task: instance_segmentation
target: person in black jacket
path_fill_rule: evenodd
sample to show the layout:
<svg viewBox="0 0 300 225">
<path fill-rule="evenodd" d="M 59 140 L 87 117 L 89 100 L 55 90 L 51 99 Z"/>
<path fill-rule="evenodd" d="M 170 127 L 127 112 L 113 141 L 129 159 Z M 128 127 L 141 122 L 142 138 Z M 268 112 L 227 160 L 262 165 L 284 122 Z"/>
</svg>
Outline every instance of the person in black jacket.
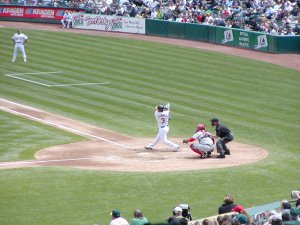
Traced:
<svg viewBox="0 0 300 225">
<path fill-rule="evenodd" d="M 234 203 L 234 197 L 233 199 L 232 195 L 229 194 L 224 197 L 224 203 L 220 206 L 218 210 L 218 214 L 222 214 L 232 212 L 232 209 L 237 206 Z"/>
<path fill-rule="evenodd" d="M 220 155 L 216 157 L 219 158 L 225 158 L 225 155 L 230 155 L 230 151 L 227 147 L 226 144 L 234 139 L 234 135 L 233 134 L 227 127 L 222 124 L 219 123 L 219 119 L 218 118 L 214 118 L 212 119 L 211 120 L 211 125 L 216 127 L 215 129 L 216 133 L 216 137 L 218 137 L 218 139 L 216 143 L 217 151 Z"/>
</svg>

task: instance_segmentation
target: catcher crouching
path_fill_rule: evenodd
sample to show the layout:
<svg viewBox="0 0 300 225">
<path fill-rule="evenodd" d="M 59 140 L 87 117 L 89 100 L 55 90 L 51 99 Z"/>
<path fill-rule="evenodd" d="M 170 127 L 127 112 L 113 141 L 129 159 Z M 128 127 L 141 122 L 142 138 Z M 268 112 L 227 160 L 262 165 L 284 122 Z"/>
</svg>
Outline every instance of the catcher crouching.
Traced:
<svg viewBox="0 0 300 225">
<path fill-rule="evenodd" d="M 211 134 L 205 130 L 205 125 L 203 124 L 198 124 L 196 128 L 195 134 L 190 138 L 186 139 L 183 140 L 183 143 L 187 143 L 192 142 L 196 140 L 198 141 L 198 143 L 194 143 L 190 145 L 190 148 L 196 153 L 200 155 L 200 158 L 207 158 L 211 157 L 211 154 L 214 149 L 213 144 L 214 146 L 214 139 L 213 139 Z"/>
</svg>

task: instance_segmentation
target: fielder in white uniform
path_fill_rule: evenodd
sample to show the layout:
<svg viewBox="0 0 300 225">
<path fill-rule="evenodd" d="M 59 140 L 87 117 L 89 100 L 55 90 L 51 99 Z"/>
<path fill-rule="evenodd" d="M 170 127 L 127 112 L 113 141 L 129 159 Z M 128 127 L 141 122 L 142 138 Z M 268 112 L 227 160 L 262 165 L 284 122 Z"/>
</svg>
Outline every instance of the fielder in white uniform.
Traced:
<svg viewBox="0 0 300 225">
<path fill-rule="evenodd" d="M 20 50 L 22 54 L 24 62 L 27 62 L 27 59 L 25 51 L 24 46 L 28 39 L 28 37 L 22 33 L 21 34 L 19 27 L 17 30 L 17 33 L 13 35 L 12 40 L 15 45 L 13 56 L 12 62 L 15 62 L 17 56 L 18 50 Z"/>
<path fill-rule="evenodd" d="M 169 102 L 166 106 L 162 105 L 160 105 L 156 107 L 155 116 L 159 130 L 157 135 L 153 142 L 145 147 L 146 149 L 151 150 L 152 150 L 155 145 L 160 141 L 167 145 L 174 151 L 178 151 L 180 147 L 180 146 L 172 142 L 167 139 L 167 135 L 169 131 L 170 109 L 169 111 L 170 106 Z"/>
<path fill-rule="evenodd" d="M 62 18 L 61 22 L 63 26 L 63 28 L 70 28 L 70 25 L 72 21 L 72 17 L 71 13 L 70 13 L 67 11 L 66 10 L 63 16 L 63 20 Z"/>
<path fill-rule="evenodd" d="M 203 124 L 198 124 L 196 130 L 195 134 L 190 138 L 186 139 L 183 140 L 183 144 L 184 143 L 192 142 L 196 140 L 198 141 L 198 144 L 196 143 L 190 145 L 190 148 L 196 153 L 200 155 L 200 158 L 210 157 L 211 155 L 212 150 L 213 152 L 214 146 L 213 148 L 214 141 L 211 134 L 209 132 L 205 131 L 205 125 Z"/>
</svg>

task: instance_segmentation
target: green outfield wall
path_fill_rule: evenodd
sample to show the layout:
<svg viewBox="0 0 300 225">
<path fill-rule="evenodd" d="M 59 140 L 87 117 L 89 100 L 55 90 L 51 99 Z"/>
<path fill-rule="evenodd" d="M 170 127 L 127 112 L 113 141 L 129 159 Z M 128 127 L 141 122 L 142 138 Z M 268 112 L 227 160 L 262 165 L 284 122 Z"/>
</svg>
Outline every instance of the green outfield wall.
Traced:
<svg viewBox="0 0 300 225">
<path fill-rule="evenodd" d="M 175 22 L 159 20 L 146 19 L 146 35 L 159 36 L 163 37 L 174 38 L 207 42 L 236 47 L 249 49 L 259 51 L 274 53 L 300 53 L 300 35 L 294 36 L 275 36 L 263 33 L 229 28 L 196 24 Z"/>
</svg>

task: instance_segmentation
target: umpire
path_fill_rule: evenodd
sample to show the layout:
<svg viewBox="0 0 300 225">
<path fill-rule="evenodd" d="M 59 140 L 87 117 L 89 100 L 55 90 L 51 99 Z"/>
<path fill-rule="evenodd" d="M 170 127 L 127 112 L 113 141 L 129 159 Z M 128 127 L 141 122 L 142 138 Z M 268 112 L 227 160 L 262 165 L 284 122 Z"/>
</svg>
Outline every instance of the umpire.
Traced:
<svg viewBox="0 0 300 225">
<path fill-rule="evenodd" d="M 211 121 L 211 125 L 217 127 L 215 128 L 216 134 L 216 135 L 218 138 L 217 143 L 216 141 L 217 152 L 221 154 L 216 158 L 225 158 L 225 155 L 230 155 L 230 151 L 227 147 L 226 144 L 234 139 L 234 135 L 233 134 L 227 127 L 222 124 L 219 123 L 219 119 L 217 118 L 213 118 L 209 121 Z"/>
</svg>

